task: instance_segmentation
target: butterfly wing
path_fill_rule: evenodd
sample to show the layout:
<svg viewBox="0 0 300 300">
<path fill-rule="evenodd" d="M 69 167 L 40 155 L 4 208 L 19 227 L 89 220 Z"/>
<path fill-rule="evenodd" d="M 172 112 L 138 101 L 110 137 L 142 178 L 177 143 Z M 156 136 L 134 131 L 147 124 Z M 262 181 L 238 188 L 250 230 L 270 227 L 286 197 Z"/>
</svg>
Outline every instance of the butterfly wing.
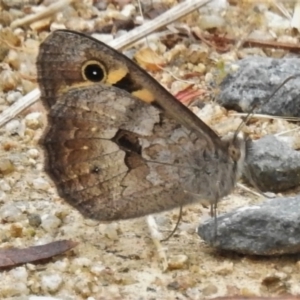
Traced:
<svg viewBox="0 0 300 300">
<path fill-rule="evenodd" d="M 228 155 L 224 145 L 211 129 L 181 104 L 148 75 L 128 59 L 99 42 L 83 35 L 67 31 L 56 31 L 41 46 L 37 62 L 39 83 L 43 101 L 48 112 L 48 126 L 40 143 L 44 147 L 46 155 L 45 169 L 55 184 L 61 197 L 65 199 L 85 216 L 104 221 L 132 218 L 166 210 L 203 199 L 207 200 L 216 199 L 229 193 L 236 180 L 234 172 L 235 164 Z M 98 73 L 92 68 L 98 65 L 101 67 L 103 78 L 96 82 L 87 78 L 90 74 L 94 80 Z M 230 180 L 227 174 L 234 174 Z"/>
</svg>

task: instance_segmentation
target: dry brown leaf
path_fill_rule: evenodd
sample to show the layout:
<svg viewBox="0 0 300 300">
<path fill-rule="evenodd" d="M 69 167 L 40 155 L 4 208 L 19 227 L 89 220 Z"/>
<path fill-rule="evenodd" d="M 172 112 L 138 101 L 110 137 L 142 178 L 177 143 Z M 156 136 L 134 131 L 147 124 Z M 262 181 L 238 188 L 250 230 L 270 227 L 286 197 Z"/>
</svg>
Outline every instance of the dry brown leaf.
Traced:
<svg viewBox="0 0 300 300">
<path fill-rule="evenodd" d="M 166 63 L 163 57 L 160 56 L 151 49 L 147 47 L 148 48 L 143 48 L 136 52 L 135 57 L 137 63 L 145 69 L 151 71 L 159 71 Z"/>
<path fill-rule="evenodd" d="M 57 241 L 49 243 L 44 245 L 36 246 L 20 249 L 21 248 L 16 248 L 0 249 L 0 268 L 12 267 L 21 264 L 33 262 L 49 258 L 67 251 L 76 246 L 79 243 L 69 240 L 60 240 L 62 241 Z"/>
<path fill-rule="evenodd" d="M 186 105 L 187 105 L 195 98 L 204 94 L 205 94 L 205 90 L 201 90 L 199 89 L 195 90 L 191 87 L 193 87 L 193 84 L 191 84 L 181 91 L 174 95 L 180 102 Z"/>
</svg>

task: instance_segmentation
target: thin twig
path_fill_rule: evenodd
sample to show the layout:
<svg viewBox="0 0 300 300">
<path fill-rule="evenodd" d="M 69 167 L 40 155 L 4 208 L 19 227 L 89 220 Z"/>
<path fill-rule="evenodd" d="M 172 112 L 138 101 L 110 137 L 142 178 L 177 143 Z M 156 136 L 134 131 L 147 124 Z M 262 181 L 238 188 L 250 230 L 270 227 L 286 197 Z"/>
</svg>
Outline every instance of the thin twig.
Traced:
<svg viewBox="0 0 300 300">
<path fill-rule="evenodd" d="M 4 110 L 0 116 L 0 127 L 2 126 L 9 121 L 14 118 L 20 113 L 28 107 L 30 106 L 38 100 L 39 100 L 40 96 L 40 90 L 36 88 L 17 101 L 5 110 Z"/>
<path fill-rule="evenodd" d="M 296 128 L 291 129 L 277 133 L 276 135 L 275 133 L 275 136 L 279 136 L 286 135 L 286 134 L 294 132 L 299 130 L 300 128 L 300 127 L 296 127 Z"/>
<path fill-rule="evenodd" d="M 126 34 L 114 40 L 109 45 L 114 48 L 119 47 L 116 49 L 123 49 L 127 47 L 136 41 L 165 26 L 169 24 L 199 8 L 212 1 L 210 0 L 196 0 L 198 1 L 192 0 L 194 1 L 186 1 L 179 4 L 162 14 L 153 20 L 147 22 L 141 26 L 137 27 Z"/>
<path fill-rule="evenodd" d="M 289 11 L 285 8 L 284 4 L 275 0 L 276 1 L 271 1 L 270 4 L 277 8 L 282 14 L 285 17 L 289 20 L 293 19 L 292 18 L 292 17 Z"/>
<path fill-rule="evenodd" d="M 254 114 L 250 117 L 258 119 L 276 119 L 289 121 L 294 122 L 299 122 L 300 120 L 300 118 L 298 117 L 292 117 L 280 116 L 276 116 L 264 114 Z M 230 113 L 230 116 L 239 116 L 243 117 L 248 116 L 248 113 Z"/>
<path fill-rule="evenodd" d="M 294 28 L 298 30 L 299 32 L 300 26 L 300 1 L 298 1 L 300 0 L 296 1 L 294 8 L 294 12 L 291 22 L 291 28 Z"/>
<path fill-rule="evenodd" d="M 177 5 L 163 14 L 139 27 L 134 29 L 126 34 L 110 42 L 109 45 L 114 48 L 118 50 L 124 49 L 124 48 L 160 28 L 180 18 L 205 5 L 212 0 L 194 0 L 192 1 L 186 1 Z M 34 103 L 39 99 L 40 95 L 39 89 L 35 89 L 20 99 L 11 106 L 4 111 L 0 116 L 0 127 L 15 117 L 25 109 Z"/>
<path fill-rule="evenodd" d="M 237 187 L 241 188 L 241 189 L 246 191 L 247 192 L 259 197 L 265 197 L 264 195 L 253 190 L 249 188 L 243 184 L 239 183 L 237 183 Z"/>
<path fill-rule="evenodd" d="M 23 17 L 25 18 L 17 19 L 11 23 L 10 27 L 13 29 L 26 25 L 27 25 L 39 20 L 44 19 L 51 16 L 56 13 L 62 10 L 62 8 L 72 3 L 75 0 L 62 0 L 54 3 L 50 5 L 43 10 L 35 14 L 30 15 Z"/>
<path fill-rule="evenodd" d="M 204 43 L 213 48 L 217 51 L 222 52 L 228 52 L 230 47 L 228 46 L 231 44 L 235 45 L 239 42 L 239 47 L 255 47 L 266 48 L 279 49 L 296 52 L 298 53 L 300 49 L 300 45 L 296 43 L 280 42 L 272 40 L 273 41 L 267 41 L 247 38 L 243 39 L 241 45 L 239 39 L 232 37 L 216 35 L 217 34 L 203 34 L 201 30 L 197 26 L 191 30 L 195 36 Z"/>
</svg>

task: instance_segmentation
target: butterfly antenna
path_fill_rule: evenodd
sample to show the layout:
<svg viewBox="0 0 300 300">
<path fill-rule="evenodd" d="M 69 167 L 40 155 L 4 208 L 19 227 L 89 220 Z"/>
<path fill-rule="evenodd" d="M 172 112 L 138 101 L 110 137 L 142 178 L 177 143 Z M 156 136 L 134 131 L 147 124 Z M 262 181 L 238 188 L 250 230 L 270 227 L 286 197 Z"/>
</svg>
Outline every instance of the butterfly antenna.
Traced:
<svg viewBox="0 0 300 300">
<path fill-rule="evenodd" d="M 180 222 L 182 217 L 183 206 L 181 204 L 180 206 L 179 215 L 177 221 L 177 222 L 174 228 L 171 232 L 166 238 L 161 240 L 161 242 L 165 242 L 169 240 L 174 234 L 178 228 Z"/>
<path fill-rule="evenodd" d="M 235 133 L 234 138 L 236 138 L 238 134 L 245 125 L 249 120 L 252 116 L 256 107 L 257 107 L 257 103 L 254 103 L 250 111 L 243 122 L 241 122 L 241 123 L 237 129 Z M 277 86 L 277 87 L 272 93 L 265 101 L 266 104 L 281 88 L 283 86 L 289 81 L 298 77 L 300 77 L 300 74 L 296 74 L 296 75 L 289 76 L 289 77 L 285 79 L 282 83 Z"/>
<path fill-rule="evenodd" d="M 216 242 L 217 238 L 217 229 L 218 225 L 217 214 L 217 201 L 213 202 L 210 207 L 210 211 L 211 217 L 215 218 L 214 219 L 214 242 Z"/>
</svg>

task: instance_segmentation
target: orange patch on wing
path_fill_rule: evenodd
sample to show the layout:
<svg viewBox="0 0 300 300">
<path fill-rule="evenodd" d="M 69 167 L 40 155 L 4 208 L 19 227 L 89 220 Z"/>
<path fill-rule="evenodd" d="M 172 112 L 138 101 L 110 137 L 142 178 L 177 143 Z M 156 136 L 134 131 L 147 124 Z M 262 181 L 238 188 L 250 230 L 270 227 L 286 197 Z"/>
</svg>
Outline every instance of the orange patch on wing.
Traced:
<svg viewBox="0 0 300 300">
<path fill-rule="evenodd" d="M 128 73 L 128 72 L 127 68 L 118 68 L 120 69 L 110 70 L 109 70 L 107 75 L 106 82 L 107 83 L 112 85 L 117 83 L 125 77 Z"/>
<path fill-rule="evenodd" d="M 132 92 L 132 95 L 147 103 L 150 103 L 154 101 L 155 99 L 153 95 L 149 90 L 145 89 L 140 89 L 142 90 L 139 90 Z"/>
</svg>

